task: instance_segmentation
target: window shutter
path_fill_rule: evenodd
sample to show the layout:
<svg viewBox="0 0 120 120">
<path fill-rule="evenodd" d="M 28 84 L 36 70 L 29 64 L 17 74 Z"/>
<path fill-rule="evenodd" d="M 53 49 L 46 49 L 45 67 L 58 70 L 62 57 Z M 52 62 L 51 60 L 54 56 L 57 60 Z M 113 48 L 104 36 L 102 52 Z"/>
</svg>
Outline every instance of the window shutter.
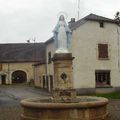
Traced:
<svg viewBox="0 0 120 120">
<path fill-rule="evenodd" d="M 99 58 L 108 58 L 108 44 L 98 44 L 99 56 Z"/>
</svg>

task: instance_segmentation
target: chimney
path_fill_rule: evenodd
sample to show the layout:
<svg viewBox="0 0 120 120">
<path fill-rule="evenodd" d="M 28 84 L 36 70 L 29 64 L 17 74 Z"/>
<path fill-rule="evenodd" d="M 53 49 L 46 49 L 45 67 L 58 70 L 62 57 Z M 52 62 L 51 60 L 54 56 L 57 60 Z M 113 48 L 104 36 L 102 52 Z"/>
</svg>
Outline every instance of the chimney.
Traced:
<svg viewBox="0 0 120 120">
<path fill-rule="evenodd" d="M 75 24 L 75 18 L 71 18 L 71 21 L 67 23 L 71 26 L 74 22 Z"/>
</svg>

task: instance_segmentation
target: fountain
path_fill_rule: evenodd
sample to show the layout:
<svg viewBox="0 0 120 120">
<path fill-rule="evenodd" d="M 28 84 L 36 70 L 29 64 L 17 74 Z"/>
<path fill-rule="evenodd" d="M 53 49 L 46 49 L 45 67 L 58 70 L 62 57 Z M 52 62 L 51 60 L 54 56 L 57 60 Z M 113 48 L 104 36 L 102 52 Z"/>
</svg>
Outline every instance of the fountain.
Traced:
<svg viewBox="0 0 120 120">
<path fill-rule="evenodd" d="M 59 19 L 58 23 L 54 30 L 54 36 L 57 48 L 54 55 L 52 59 L 54 64 L 54 80 L 55 78 L 54 84 L 54 88 L 52 91 L 52 97 L 50 98 L 36 98 L 26 99 L 21 101 L 21 105 L 23 108 L 23 112 L 21 115 L 21 120 L 101 120 L 106 119 L 108 112 L 107 114 L 107 109 L 108 99 L 100 97 L 86 96 L 78 96 L 76 95 L 76 91 L 73 87 L 72 68 L 72 62 L 73 58 L 71 53 L 69 53 L 68 46 L 70 39 L 71 32 L 65 21 L 65 19 L 63 15 L 61 15 Z"/>
</svg>

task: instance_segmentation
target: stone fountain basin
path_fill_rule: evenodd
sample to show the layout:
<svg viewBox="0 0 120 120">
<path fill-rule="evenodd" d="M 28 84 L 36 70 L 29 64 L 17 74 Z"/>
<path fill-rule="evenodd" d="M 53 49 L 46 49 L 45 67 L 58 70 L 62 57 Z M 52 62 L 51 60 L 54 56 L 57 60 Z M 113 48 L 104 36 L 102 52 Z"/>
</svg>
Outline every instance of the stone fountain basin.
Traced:
<svg viewBox="0 0 120 120">
<path fill-rule="evenodd" d="M 108 112 L 107 114 L 107 109 L 108 99 L 101 97 L 83 96 L 81 96 L 76 98 L 70 99 L 63 99 L 55 100 L 51 98 L 43 98 L 45 99 L 38 98 L 26 99 L 21 101 L 21 104 L 23 108 L 23 112 L 21 116 L 21 120 L 101 120 L 106 119 Z"/>
</svg>

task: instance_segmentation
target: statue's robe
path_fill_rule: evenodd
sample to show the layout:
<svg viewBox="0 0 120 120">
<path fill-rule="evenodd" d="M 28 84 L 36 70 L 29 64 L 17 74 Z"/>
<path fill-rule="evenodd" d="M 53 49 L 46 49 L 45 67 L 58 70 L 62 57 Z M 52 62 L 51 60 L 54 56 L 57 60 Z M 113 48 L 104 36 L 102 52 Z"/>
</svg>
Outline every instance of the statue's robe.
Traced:
<svg viewBox="0 0 120 120">
<path fill-rule="evenodd" d="M 54 32 L 54 38 L 57 50 L 56 49 L 56 53 L 68 53 L 69 51 L 68 50 L 69 44 L 70 46 L 71 36 L 71 31 L 67 25 L 64 19 L 63 20 L 59 19 L 59 20 L 53 32 Z"/>
</svg>

